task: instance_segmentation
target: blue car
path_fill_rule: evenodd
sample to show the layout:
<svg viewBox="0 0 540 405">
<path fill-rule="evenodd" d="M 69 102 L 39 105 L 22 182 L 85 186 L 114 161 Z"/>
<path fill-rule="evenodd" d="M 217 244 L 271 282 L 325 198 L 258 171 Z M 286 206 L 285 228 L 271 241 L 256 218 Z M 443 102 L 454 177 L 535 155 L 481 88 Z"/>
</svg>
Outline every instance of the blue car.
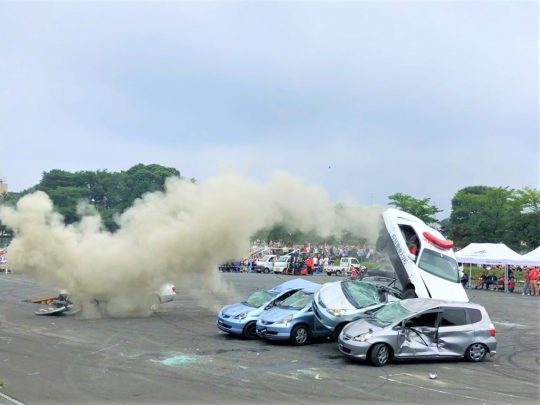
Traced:
<svg viewBox="0 0 540 405">
<path fill-rule="evenodd" d="M 310 286 L 307 286 L 284 299 L 274 302 L 271 308 L 264 311 L 257 321 L 257 334 L 262 338 L 270 340 L 289 340 L 293 345 L 298 346 L 303 345 L 309 342 L 311 338 L 329 336 L 332 332 L 323 325 L 316 323 L 312 307 L 314 294 L 322 286 L 318 284 L 310 282 Z"/>
<path fill-rule="evenodd" d="M 217 315 L 216 324 L 219 329 L 230 334 L 237 335 L 247 339 L 254 339 L 258 337 L 256 330 L 256 322 L 263 311 L 267 308 L 271 308 L 275 303 L 285 299 L 296 292 L 305 288 L 313 287 L 313 285 L 320 287 L 320 285 L 303 279 L 297 278 L 278 285 L 269 290 L 258 290 L 249 295 L 245 301 L 226 306 L 221 309 Z"/>
</svg>

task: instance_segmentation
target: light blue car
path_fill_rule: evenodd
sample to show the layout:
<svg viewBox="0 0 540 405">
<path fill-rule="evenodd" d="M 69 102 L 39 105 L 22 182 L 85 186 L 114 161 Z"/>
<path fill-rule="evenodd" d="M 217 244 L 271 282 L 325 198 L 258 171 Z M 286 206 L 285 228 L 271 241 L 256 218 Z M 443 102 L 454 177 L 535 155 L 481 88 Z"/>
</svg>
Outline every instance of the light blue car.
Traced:
<svg viewBox="0 0 540 405">
<path fill-rule="evenodd" d="M 217 315 L 216 324 L 219 329 L 228 333 L 241 336 L 247 339 L 254 339 L 258 337 L 256 330 L 256 322 L 263 311 L 267 308 L 271 308 L 275 303 L 285 299 L 303 288 L 311 288 L 315 285 L 320 288 L 320 285 L 300 278 L 297 278 L 278 285 L 269 290 L 257 290 L 250 294 L 245 301 L 226 306 L 221 309 Z"/>
<path fill-rule="evenodd" d="M 288 340 L 294 345 L 298 346 L 306 344 L 314 337 L 322 337 L 331 335 L 332 331 L 319 323 L 315 323 L 315 318 L 312 306 L 315 292 L 318 291 L 321 285 L 310 282 L 310 285 L 296 292 L 283 300 L 275 301 L 271 307 L 262 313 L 257 322 L 257 334 L 262 338 L 270 340 Z"/>
</svg>

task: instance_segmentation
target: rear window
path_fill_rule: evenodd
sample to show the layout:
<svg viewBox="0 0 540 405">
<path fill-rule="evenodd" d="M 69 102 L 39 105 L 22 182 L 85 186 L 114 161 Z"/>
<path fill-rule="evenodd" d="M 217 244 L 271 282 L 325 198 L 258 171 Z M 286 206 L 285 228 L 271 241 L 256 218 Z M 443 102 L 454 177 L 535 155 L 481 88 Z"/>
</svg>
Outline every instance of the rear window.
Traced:
<svg viewBox="0 0 540 405">
<path fill-rule="evenodd" d="M 465 310 L 459 309 L 447 309 L 443 312 L 441 320 L 440 326 L 458 326 L 467 324 L 466 314 Z"/>
<path fill-rule="evenodd" d="M 476 309 L 469 308 L 468 310 L 469 316 L 471 320 L 471 323 L 476 323 L 481 321 L 482 319 L 482 315 L 480 310 Z"/>
</svg>

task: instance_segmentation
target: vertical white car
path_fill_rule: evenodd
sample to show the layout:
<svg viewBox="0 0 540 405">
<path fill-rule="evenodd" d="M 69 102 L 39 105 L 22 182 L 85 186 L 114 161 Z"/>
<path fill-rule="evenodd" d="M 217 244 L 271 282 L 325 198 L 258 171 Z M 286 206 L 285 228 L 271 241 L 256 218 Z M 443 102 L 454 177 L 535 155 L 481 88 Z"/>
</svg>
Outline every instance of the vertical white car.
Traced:
<svg viewBox="0 0 540 405">
<path fill-rule="evenodd" d="M 453 242 L 447 239 L 438 231 L 430 227 L 417 217 L 396 209 L 388 209 L 381 214 L 379 234 L 376 247 L 378 251 L 386 253 L 394 269 L 403 291 L 402 298 L 431 298 L 452 301 L 468 302 L 469 300 L 466 292 L 460 282 L 458 264 L 453 249 Z"/>
<path fill-rule="evenodd" d="M 283 255 L 278 258 L 274 263 L 273 269 L 274 273 L 283 273 L 284 269 L 286 269 L 288 265 L 291 256 L 289 255 Z"/>
</svg>

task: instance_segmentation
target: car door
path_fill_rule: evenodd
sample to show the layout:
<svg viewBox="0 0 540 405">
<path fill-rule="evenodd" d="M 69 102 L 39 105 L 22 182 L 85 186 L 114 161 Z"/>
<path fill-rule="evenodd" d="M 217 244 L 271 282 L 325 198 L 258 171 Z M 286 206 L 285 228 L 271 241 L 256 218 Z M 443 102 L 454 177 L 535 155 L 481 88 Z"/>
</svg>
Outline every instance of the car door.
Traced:
<svg viewBox="0 0 540 405">
<path fill-rule="evenodd" d="M 474 329 L 464 308 L 444 308 L 439 320 L 438 335 L 438 342 L 439 355 L 444 356 L 462 356 L 465 352 L 466 348 L 474 341 Z"/>
<path fill-rule="evenodd" d="M 398 334 L 398 346 L 397 357 L 430 357 L 438 355 L 437 336 L 437 324 L 440 311 L 429 311 L 408 319 L 403 322 Z"/>
</svg>

